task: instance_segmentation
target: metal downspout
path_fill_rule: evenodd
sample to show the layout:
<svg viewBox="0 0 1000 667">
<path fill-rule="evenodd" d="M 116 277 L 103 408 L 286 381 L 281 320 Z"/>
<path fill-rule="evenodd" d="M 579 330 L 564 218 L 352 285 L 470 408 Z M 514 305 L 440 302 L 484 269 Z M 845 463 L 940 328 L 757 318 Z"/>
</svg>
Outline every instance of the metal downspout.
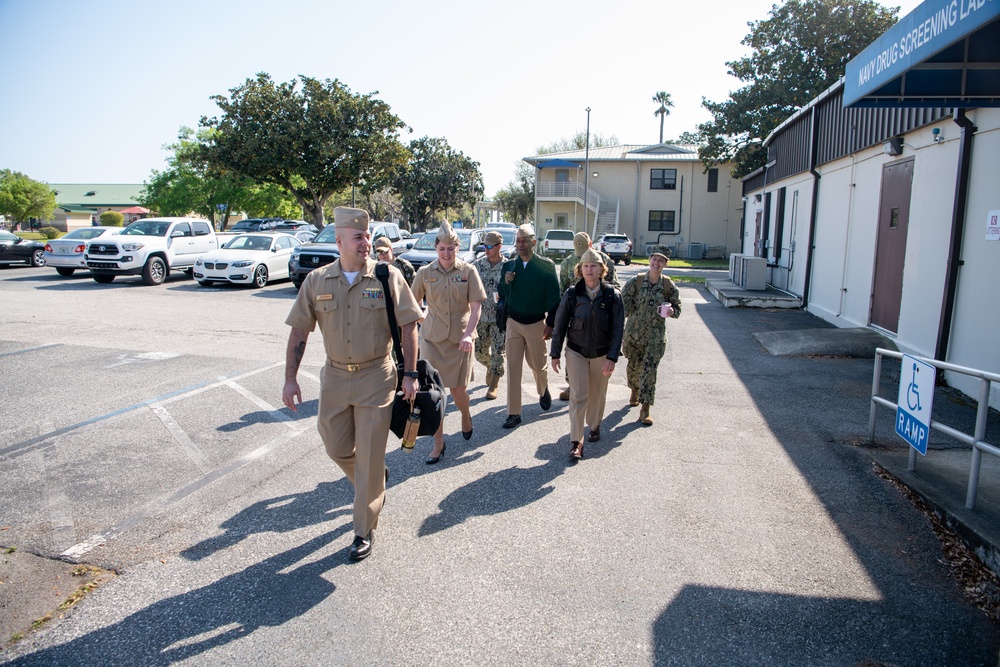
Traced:
<svg viewBox="0 0 1000 667">
<path fill-rule="evenodd" d="M 957 293 L 958 273 L 962 264 L 961 255 L 964 226 L 967 208 L 969 180 L 971 168 L 971 153 L 974 134 L 977 130 L 973 122 L 966 117 L 964 109 L 956 109 L 952 119 L 961 129 L 958 166 L 952 224 L 952 231 L 945 278 L 945 287 L 935 355 L 935 360 L 946 361 Z"/>
<path fill-rule="evenodd" d="M 818 140 L 817 107 L 814 105 L 811 111 L 811 133 L 810 142 L 809 171 L 813 178 L 812 196 L 809 225 L 809 231 L 803 293 L 801 297 L 803 309 L 807 309 L 809 301 L 809 292 L 811 280 L 812 263 L 815 249 L 814 238 L 816 226 L 820 175 L 816 170 L 818 147 Z"/>
</svg>

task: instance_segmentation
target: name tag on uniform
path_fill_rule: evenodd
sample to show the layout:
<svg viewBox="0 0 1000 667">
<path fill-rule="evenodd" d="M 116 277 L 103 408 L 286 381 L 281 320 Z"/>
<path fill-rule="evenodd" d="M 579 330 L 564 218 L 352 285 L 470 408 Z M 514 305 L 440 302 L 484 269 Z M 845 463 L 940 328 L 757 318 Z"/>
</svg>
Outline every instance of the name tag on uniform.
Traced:
<svg viewBox="0 0 1000 667">
<path fill-rule="evenodd" d="M 430 283 L 434 283 L 438 281 L 437 277 L 425 277 L 425 282 Z"/>
<path fill-rule="evenodd" d="M 321 294 L 316 296 L 316 300 L 319 301 L 332 300 L 334 295 L 330 294 Z"/>
<path fill-rule="evenodd" d="M 378 288 L 367 288 L 363 290 L 362 298 L 379 299 L 384 298 L 384 294 L 382 290 Z"/>
</svg>

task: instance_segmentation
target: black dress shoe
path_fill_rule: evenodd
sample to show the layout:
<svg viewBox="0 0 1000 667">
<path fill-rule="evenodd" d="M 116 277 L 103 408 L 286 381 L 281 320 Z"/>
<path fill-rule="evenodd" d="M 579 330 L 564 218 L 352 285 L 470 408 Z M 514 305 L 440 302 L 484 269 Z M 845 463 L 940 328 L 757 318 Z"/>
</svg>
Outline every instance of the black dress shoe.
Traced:
<svg viewBox="0 0 1000 667">
<path fill-rule="evenodd" d="M 349 551 L 349 556 L 351 560 L 358 561 L 365 559 L 371 554 L 374 537 L 374 529 L 365 538 L 357 534 Z"/>
<path fill-rule="evenodd" d="M 472 438 L 473 432 L 474 429 L 470 428 L 470 430 L 466 431 L 462 431 L 463 438 L 466 440 L 470 440 Z"/>
<path fill-rule="evenodd" d="M 552 400 L 548 389 L 547 387 L 544 393 L 540 398 L 539 404 L 543 411 L 546 411 L 550 409 Z"/>
<path fill-rule="evenodd" d="M 572 441 L 571 459 L 577 460 L 582 459 L 583 455 L 583 444 L 580 442 Z"/>
<path fill-rule="evenodd" d="M 508 415 L 507 420 L 503 423 L 502 428 L 507 429 L 513 428 L 521 423 L 521 419 L 520 415 Z"/>
<path fill-rule="evenodd" d="M 593 442 L 599 441 L 601 436 L 599 427 L 598 429 L 590 431 L 588 437 L 588 441 Z"/>
<path fill-rule="evenodd" d="M 440 454 L 436 456 L 432 457 L 428 457 L 425 461 L 426 464 L 431 465 L 436 464 L 441 458 L 444 454 L 446 450 L 447 445 L 444 443 Z"/>
</svg>

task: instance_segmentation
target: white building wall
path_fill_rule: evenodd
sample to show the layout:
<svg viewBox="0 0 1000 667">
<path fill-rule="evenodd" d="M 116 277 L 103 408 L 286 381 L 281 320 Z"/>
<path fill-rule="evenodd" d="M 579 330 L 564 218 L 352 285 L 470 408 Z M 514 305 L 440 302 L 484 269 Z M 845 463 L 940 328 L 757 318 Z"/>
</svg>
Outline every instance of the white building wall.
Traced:
<svg viewBox="0 0 1000 667">
<path fill-rule="evenodd" d="M 888 156 L 880 145 L 818 168 L 820 180 L 808 311 L 840 327 L 869 327 L 874 276 L 877 230 L 883 166 L 912 158 L 914 163 L 899 322 L 893 338 L 902 352 L 934 358 L 941 321 L 957 174 L 960 128 L 949 118 L 904 136 L 902 155 Z M 996 297 L 1000 279 L 1000 241 L 984 240 L 988 211 L 1000 209 L 1000 110 L 973 110 L 968 114 L 978 129 L 973 142 L 969 197 L 956 302 L 947 362 L 1000 374 L 1000 298 Z M 771 269 L 772 285 L 784 289 L 781 279 L 787 274 L 788 290 L 802 297 L 806 240 L 811 181 L 807 173 L 765 186 L 770 193 L 786 186 L 785 239 L 795 241 L 796 251 L 790 271 Z M 753 254 L 754 215 L 765 206 L 748 194 L 743 252 Z M 947 382 L 972 396 L 978 395 L 978 382 L 949 372 Z M 789 220 L 794 190 L 799 191 L 797 228 L 790 237 Z M 1000 387 L 993 387 L 990 402 L 993 407 L 1000 407 Z M 776 200 L 772 193 L 771 233 L 772 245 Z M 935 143 L 932 129 L 937 127 L 943 140 Z"/>
<path fill-rule="evenodd" d="M 979 109 L 968 113 L 978 129 L 973 142 L 970 189 L 961 258 L 964 263 L 959 271 L 958 285 L 948 362 L 1000 374 L 1000 286 L 1000 241 L 986 241 L 985 234 L 988 212 L 1000 210 L 1000 109 Z M 946 378 L 949 384 L 972 396 L 979 396 L 979 382 L 959 374 L 947 373 Z M 989 402 L 993 407 L 1000 408 L 1000 386 L 993 385 Z M 953 122 L 950 127 L 941 129 L 947 141 L 958 137 L 959 129 Z"/>
</svg>

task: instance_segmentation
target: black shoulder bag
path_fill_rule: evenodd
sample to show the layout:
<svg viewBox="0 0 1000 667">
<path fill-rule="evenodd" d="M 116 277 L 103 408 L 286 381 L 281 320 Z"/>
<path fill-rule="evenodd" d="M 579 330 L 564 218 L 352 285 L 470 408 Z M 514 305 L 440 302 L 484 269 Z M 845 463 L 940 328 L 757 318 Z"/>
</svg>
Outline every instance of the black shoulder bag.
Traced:
<svg viewBox="0 0 1000 667">
<path fill-rule="evenodd" d="M 418 436 L 432 435 L 436 433 L 444 417 L 447 403 L 446 389 L 439 372 L 424 359 L 418 359 L 416 369 L 418 374 L 416 395 L 412 407 L 420 407 L 420 423 Z M 382 284 L 386 300 L 386 309 L 393 340 L 393 345 L 397 363 L 397 385 L 392 406 L 390 429 L 398 437 L 402 438 L 411 409 L 411 403 L 402 396 L 401 389 L 404 366 L 404 359 L 391 291 L 388 282 L 389 274 L 387 262 L 379 262 L 376 267 L 375 275 Z"/>
</svg>

